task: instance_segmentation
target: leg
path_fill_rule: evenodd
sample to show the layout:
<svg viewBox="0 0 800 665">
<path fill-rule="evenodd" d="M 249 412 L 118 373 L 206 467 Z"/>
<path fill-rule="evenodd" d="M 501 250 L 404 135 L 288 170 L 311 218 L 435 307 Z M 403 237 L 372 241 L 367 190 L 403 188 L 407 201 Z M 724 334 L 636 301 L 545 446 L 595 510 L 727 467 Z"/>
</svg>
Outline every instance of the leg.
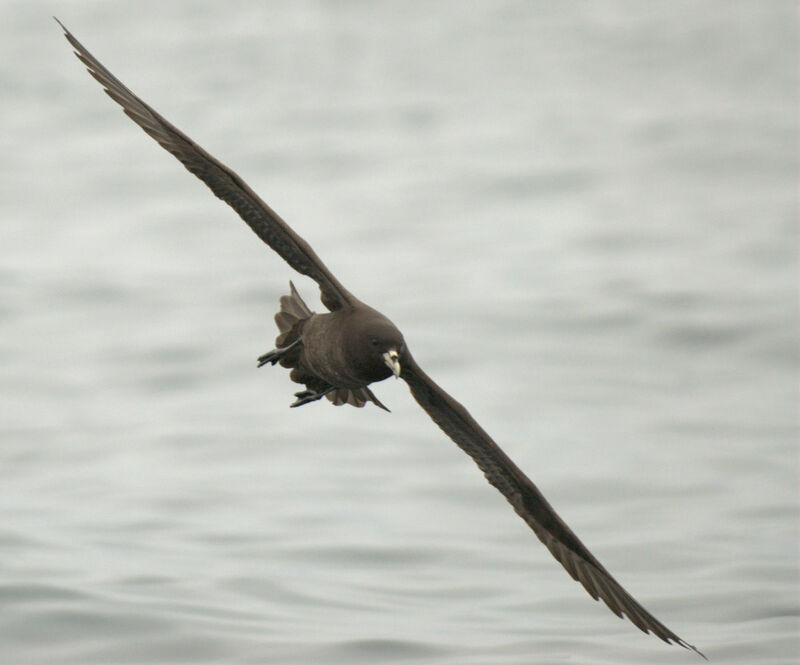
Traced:
<svg viewBox="0 0 800 665">
<path fill-rule="evenodd" d="M 298 399 L 289 406 L 292 408 L 297 407 L 320 399 L 337 388 L 330 386 L 318 392 L 315 392 L 311 390 L 307 390 L 295 393 L 295 395 Z"/>
<path fill-rule="evenodd" d="M 299 337 L 294 342 L 284 347 L 279 347 L 263 355 L 258 358 L 258 368 L 268 363 L 275 365 L 293 348 L 301 343 L 302 339 L 303 338 Z"/>
</svg>

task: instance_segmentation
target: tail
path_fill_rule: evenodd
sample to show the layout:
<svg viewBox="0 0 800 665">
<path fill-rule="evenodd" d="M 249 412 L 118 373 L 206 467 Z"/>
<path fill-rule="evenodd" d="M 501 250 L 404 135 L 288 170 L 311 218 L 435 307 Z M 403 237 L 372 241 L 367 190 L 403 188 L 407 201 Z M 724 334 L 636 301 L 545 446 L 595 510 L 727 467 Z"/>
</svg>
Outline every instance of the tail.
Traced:
<svg viewBox="0 0 800 665">
<path fill-rule="evenodd" d="M 280 348 L 286 346 L 297 339 L 300 332 L 298 324 L 312 316 L 313 312 L 310 310 L 297 291 L 293 283 L 290 280 L 290 294 L 281 296 L 280 301 L 281 308 L 274 318 L 280 333 L 276 339 L 276 346 Z"/>
<path fill-rule="evenodd" d="M 367 386 L 357 389 L 338 388 L 325 396 L 336 406 L 345 404 L 349 404 L 358 408 L 362 407 L 369 401 L 373 402 L 380 408 L 388 412 L 390 411 L 385 405 L 381 403 Z"/>
</svg>

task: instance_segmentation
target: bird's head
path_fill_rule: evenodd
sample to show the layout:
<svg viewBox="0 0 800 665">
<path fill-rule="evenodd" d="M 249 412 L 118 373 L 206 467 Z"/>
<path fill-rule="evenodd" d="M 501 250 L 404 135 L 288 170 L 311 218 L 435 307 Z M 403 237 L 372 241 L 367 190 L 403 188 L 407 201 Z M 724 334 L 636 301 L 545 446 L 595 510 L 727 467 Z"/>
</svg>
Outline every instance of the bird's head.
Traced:
<svg viewBox="0 0 800 665">
<path fill-rule="evenodd" d="M 399 378 L 402 369 L 400 361 L 400 357 L 404 350 L 404 342 L 401 335 L 398 341 L 389 341 L 376 337 L 370 338 L 370 344 L 378 353 L 382 361 L 395 377 Z"/>
<path fill-rule="evenodd" d="M 357 356 L 360 373 L 371 382 L 385 379 L 392 375 L 399 377 L 402 371 L 402 362 L 405 352 L 405 344 L 402 334 L 389 320 L 382 316 L 372 316 L 363 321 L 359 329 L 358 339 L 354 350 Z"/>
</svg>

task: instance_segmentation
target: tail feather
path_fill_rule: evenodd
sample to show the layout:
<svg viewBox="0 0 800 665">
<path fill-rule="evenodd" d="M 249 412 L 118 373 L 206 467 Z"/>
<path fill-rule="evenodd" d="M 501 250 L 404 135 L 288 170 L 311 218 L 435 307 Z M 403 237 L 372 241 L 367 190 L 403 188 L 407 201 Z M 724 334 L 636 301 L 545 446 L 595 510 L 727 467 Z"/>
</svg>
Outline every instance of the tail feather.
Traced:
<svg viewBox="0 0 800 665">
<path fill-rule="evenodd" d="M 369 400 L 382 409 L 388 412 L 388 408 L 380 402 L 380 401 L 367 386 L 357 389 L 339 388 L 325 396 L 336 406 L 345 404 L 349 404 L 358 408 L 363 407 Z"/>
<path fill-rule="evenodd" d="M 298 319 L 307 318 L 311 316 L 312 312 L 301 298 L 292 281 L 290 281 L 290 295 L 285 295 L 280 297 L 281 311 Z"/>
<path fill-rule="evenodd" d="M 274 318 L 280 333 L 276 339 L 276 346 L 280 347 L 285 346 L 296 338 L 296 334 L 292 335 L 293 332 L 297 333 L 296 327 L 299 322 L 309 318 L 313 313 L 302 299 L 293 284 L 290 280 L 290 294 L 281 296 L 280 301 L 281 308 Z"/>
</svg>

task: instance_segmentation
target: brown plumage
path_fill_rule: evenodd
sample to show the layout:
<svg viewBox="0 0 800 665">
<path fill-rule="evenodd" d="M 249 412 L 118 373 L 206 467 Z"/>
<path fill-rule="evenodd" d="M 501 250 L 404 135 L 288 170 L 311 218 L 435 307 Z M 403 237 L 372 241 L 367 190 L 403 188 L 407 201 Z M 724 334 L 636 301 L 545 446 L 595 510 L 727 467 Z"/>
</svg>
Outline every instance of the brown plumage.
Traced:
<svg viewBox="0 0 800 665">
<path fill-rule="evenodd" d="M 215 195 L 229 204 L 263 241 L 276 251 L 293 269 L 317 282 L 327 314 L 312 313 L 291 284 L 289 295 L 281 297 L 281 309 L 275 317 L 279 332 L 274 350 L 259 357 L 259 365 L 279 363 L 290 370 L 291 380 L 305 385 L 292 406 L 299 406 L 325 396 L 337 405 L 350 404 L 361 408 L 368 400 L 385 409 L 367 386 L 395 374 L 406 381 L 414 398 L 440 428 L 477 463 L 489 482 L 497 488 L 566 570 L 595 599 L 601 599 L 619 618 L 624 616 L 645 633 L 650 632 L 666 642 L 675 643 L 706 657 L 644 609 L 610 574 L 561 519 L 529 478 L 514 464 L 463 407 L 423 372 L 409 351 L 399 330 L 384 316 L 357 299 L 343 287 L 307 243 L 290 228 L 238 175 L 214 158 L 135 95 L 112 74 L 59 22 L 76 54 L 109 95 L 131 119 L 209 187 Z"/>
</svg>

